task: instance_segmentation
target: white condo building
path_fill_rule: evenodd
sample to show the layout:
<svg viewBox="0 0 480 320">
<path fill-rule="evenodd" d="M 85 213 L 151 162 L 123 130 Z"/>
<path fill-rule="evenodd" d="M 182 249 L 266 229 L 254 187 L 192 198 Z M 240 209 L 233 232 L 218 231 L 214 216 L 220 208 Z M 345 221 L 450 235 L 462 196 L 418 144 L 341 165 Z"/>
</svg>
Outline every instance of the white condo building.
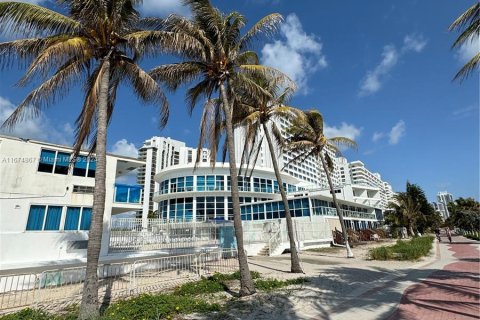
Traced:
<svg viewBox="0 0 480 320">
<path fill-rule="evenodd" d="M 67 146 L 5 136 L 0 136 L 0 269 L 23 265 L 30 266 L 63 261 L 83 261 L 86 257 L 88 233 L 92 211 L 96 163 L 94 158 L 83 151 L 74 164 L 69 167 L 73 150 Z M 146 164 L 137 159 L 108 154 L 106 172 L 106 196 L 101 257 L 105 257 L 108 253 L 109 229 L 111 217 L 124 212 L 141 210 L 143 190 L 142 186 L 132 186 L 115 183 L 117 178 Z"/>
<path fill-rule="evenodd" d="M 438 192 L 437 195 L 437 202 L 434 206 L 436 210 L 440 213 L 443 218 L 443 219 L 447 219 L 450 215 L 448 208 L 448 204 L 451 202 L 454 202 L 453 195 L 449 193 L 447 192 L 449 191 L 444 191 L 442 192 Z"/>
<path fill-rule="evenodd" d="M 144 186 L 144 205 L 142 209 L 142 217 L 146 218 L 149 212 L 153 212 L 158 211 L 158 203 L 152 201 L 154 194 L 159 191 L 159 184 L 155 183 L 154 176 L 163 170 L 172 166 L 179 165 L 191 165 L 195 163 L 197 158 L 197 149 L 186 147 L 186 143 L 169 138 L 161 137 L 152 137 L 144 142 L 143 146 L 139 150 L 139 159 L 145 162 L 145 166 L 139 169 L 137 178 L 138 184 Z M 205 163 L 209 161 L 209 149 L 203 149 L 201 153 L 201 162 Z"/>
<path fill-rule="evenodd" d="M 352 201 L 369 205 L 384 210 L 392 199 L 394 193 L 390 184 L 382 180 L 380 174 L 370 172 L 361 161 L 354 161 L 349 163 L 346 158 L 336 156 L 333 150 L 326 148 L 324 152 L 328 154 L 332 160 L 334 168 L 331 174 L 332 181 L 337 193 L 340 192 L 349 196 Z M 315 157 L 311 156 L 300 162 L 292 162 L 290 161 L 299 155 L 292 152 L 282 154 L 279 148 L 275 146 L 275 156 L 278 160 L 282 172 L 290 175 L 300 180 L 300 186 L 309 189 L 317 189 L 324 190 L 328 193 L 329 187 L 325 172 L 322 166 Z M 262 167 L 273 168 L 267 142 L 262 130 L 257 138 L 259 150 L 258 155 L 251 155 L 252 163 L 256 158 L 255 167 Z M 285 119 L 278 119 L 277 125 L 286 138 L 286 129 L 290 124 L 289 120 Z M 235 144 L 235 152 L 238 164 L 241 161 L 244 147 L 242 143 Z M 236 141 L 244 141 L 244 129 L 240 128 L 235 130 L 235 137 Z"/>
</svg>

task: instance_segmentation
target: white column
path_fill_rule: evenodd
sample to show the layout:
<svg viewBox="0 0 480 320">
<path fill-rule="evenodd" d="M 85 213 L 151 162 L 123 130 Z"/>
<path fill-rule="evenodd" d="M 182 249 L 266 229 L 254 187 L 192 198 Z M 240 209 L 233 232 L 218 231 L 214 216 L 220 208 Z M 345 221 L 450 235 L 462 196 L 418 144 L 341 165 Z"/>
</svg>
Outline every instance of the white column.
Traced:
<svg viewBox="0 0 480 320">
<path fill-rule="evenodd" d="M 142 220 L 142 229 L 147 229 L 148 227 L 148 216 L 150 197 L 150 189 L 151 181 L 152 167 L 153 151 L 152 147 L 147 149 L 146 163 L 145 174 L 145 178 L 143 196 Z"/>
</svg>

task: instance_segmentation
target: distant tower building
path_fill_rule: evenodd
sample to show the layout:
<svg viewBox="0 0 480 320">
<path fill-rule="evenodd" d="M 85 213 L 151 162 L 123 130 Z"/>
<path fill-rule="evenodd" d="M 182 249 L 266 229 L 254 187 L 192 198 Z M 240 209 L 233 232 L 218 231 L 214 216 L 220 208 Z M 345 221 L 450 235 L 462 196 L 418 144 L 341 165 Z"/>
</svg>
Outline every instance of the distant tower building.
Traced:
<svg viewBox="0 0 480 320">
<path fill-rule="evenodd" d="M 435 205 L 434 206 L 437 211 L 440 212 L 441 216 L 445 219 L 446 219 L 450 216 L 448 209 L 448 203 L 453 202 L 454 202 L 453 195 L 447 192 L 448 191 L 444 191 L 442 192 L 438 192 L 437 195 L 437 204 Z"/>
<path fill-rule="evenodd" d="M 194 163 L 197 157 L 197 149 L 186 147 L 186 143 L 169 138 L 161 137 L 152 137 L 144 142 L 143 146 L 139 150 L 139 159 L 146 162 L 146 166 L 138 170 L 137 183 L 144 186 L 144 199 L 143 216 L 145 220 L 149 212 L 154 212 L 158 210 L 158 202 L 153 202 L 154 193 L 159 191 L 159 185 L 154 181 L 154 176 L 166 168 L 177 165 L 184 165 Z M 210 154 L 208 149 L 202 149 L 200 162 L 208 162 Z"/>
</svg>

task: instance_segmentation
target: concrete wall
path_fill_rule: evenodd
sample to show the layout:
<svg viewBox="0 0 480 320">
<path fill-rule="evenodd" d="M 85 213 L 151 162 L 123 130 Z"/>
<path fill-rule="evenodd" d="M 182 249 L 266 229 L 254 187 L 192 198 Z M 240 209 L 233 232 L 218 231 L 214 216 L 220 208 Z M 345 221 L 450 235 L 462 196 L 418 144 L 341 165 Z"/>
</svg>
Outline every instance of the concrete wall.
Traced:
<svg viewBox="0 0 480 320">
<path fill-rule="evenodd" d="M 61 146 L 18 140 L 20 139 L 0 137 L 0 268 L 15 264 L 40 264 L 46 261 L 65 260 L 84 258 L 86 254 L 86 249 L 72 249 L 70 245 L 74 242 L 88 239 L 88 231 L 25 231 L 31 205 L 55 205 L 63 207 L 61 229 L 65 218 L 67 206 L 93 207 L 93 194 L 73 193 L 73 185 L 94 187 L 94 178 L 50 173 L 38 172 L 38 165 L 42 147 L 46 149 L 67 152 L 72 150 Z M 102 248 L 102 256 L 108 253 L 108 228 L 111 216 L 114 193 L 114 187 L 117 168 L 117 157 L 107 156 L 106 201 L 104 220 L 104 230 Z"/>
</svg>

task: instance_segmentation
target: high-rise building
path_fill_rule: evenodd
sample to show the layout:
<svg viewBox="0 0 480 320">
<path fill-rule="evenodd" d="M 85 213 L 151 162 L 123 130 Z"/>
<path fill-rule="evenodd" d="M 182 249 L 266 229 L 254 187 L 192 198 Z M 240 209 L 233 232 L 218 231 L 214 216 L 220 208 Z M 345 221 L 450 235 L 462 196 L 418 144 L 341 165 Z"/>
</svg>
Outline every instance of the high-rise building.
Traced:
<svg viewBox="0 0 480 320">
<path fill-rule="evenodd" d="M 386 209 L 388 202 L 392 201 L 393 193 L 391 185 L 381 179 L 380 174 L 370 172 L 361 161 L 354 161 L 349 163 L 346 158 L 337 156 L 332 148 L 326 147 L 324 151 L 332 160 L 333 164 L 333 170 L 330 174 L 334 187 L 340 189 L 351 186 L 350 190 L 345 192 L 351 193 L 356 201 L 362 203 L 367 202 L 381 209 Z M 275 157 L 282 172 L 290 175 L 302 181 L 300 185 L 307 189 L 323 189 L 329 192 L 329 187 L 327 178 L 323 166 L 313 155 L 306 158 L 298 158 L 299 154 L 295 152 L 286 152 L 282 153 L 279 147 L 275 145 Z M 246 157 L 250 160 L 250 167 L 254 162 L 256 167 L 263 167 L 272 168 L 271 156 L 263 130 L 257 135 L 257 145 L 252 148 L 254 151 Z M 237 162 L 240 163 L 243 157 L 242 163 L 246 163 L 243 141 L 245 141 L 245 133 L 243 128 L 239 128 L 235 130 L 235 138 L 237 142 L 235 146 L 235 151 Z M 288 119 L 276 119 L 276 124 L 285 139 L 287 137 L 286 130 L 291 123 Z M 296 158 L 298 161 L 291 161 Z"/>
<path fill-rule="evenodd" d="M 448 203 L 452 202 L 454 201 L 453 196 L 452 194 L 448 193 L 448 191 L 444 191 L 442 192 L 438 192 L 437 195 L 437 202 L 435 206 L 434 204 L 435 210 L 439 212 L 444 219 L 448 218 L 450 214 L 448 208 Z"/>
<path fill-rule="evenodd" d="M 158 210 L 158 204 L 152 201 L 154 193 L 159 191 L 159 187 L 154 178 L 155 175 L 165 169 L 175 165 L 195 163 L 197 158 L 197 149 L 188 147 L 184 142 L 178 141 L 170 138 L 160 137 L 152 137 L 144 142 L 143 146 L 139 150 L 139 159 L 146 163 L 145 167 L 139 168 L 137 178 L 138 184 L 144 186 L 144 205 L 142 217 L 146 218 L 149 212 L 154 212 Z M 208 149 L 202 149 L 200 154 L 201 158 L 200 162 L 208 162 L 210 154 Z"/>
</svg>

